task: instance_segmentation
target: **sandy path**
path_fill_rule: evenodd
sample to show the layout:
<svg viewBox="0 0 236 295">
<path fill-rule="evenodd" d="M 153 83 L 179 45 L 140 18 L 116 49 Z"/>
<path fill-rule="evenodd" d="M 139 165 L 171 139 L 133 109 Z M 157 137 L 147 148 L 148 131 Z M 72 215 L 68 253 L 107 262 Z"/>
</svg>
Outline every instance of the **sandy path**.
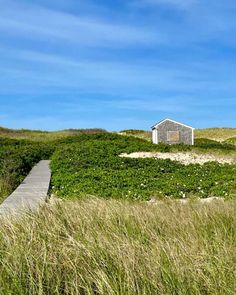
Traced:
<svg viewBox="0 0 236 295">
<path fill-rule="evenodd" d="M 206 154 L 201 154 L 186 152 L 167 153 L 149 152 L 135 152 L 133 153 L 129 153 L 131 154 L 124 153 L 120 155 L 121 157 L 136 158 L 152 158 L 165 159 L 169 159 L 175 161 L 177 161 L 185 165 L 192 164 L 198 164 L 202 165 L 207 162 L 210 162 L 215 161 L 222 164 L 234 164 L 235 160 L 229 157 L 218 156 Z"/>
</svg>

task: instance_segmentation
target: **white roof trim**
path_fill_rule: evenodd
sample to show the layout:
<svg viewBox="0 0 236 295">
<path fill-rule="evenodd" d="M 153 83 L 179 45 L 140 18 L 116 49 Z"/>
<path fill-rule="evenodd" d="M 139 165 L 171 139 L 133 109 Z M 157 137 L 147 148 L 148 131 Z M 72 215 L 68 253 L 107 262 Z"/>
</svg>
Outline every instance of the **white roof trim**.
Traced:
<svg viewBox="0 0 236 295">
<path fill-rule="evenodd" d="M 174 122 L 172 123 L 176 123 L 180 125 L 184 126 L 188 128 L 191 128 L 192 130 L 196 129 L 192 127 L 182 123 L 176 121 L 168 118 L 167 118 L 163 120 L 162 120 L 151 127 L 153 129 L 154 129 L 164 122 L 168 120 L 169 121 Z"/>
</svg>

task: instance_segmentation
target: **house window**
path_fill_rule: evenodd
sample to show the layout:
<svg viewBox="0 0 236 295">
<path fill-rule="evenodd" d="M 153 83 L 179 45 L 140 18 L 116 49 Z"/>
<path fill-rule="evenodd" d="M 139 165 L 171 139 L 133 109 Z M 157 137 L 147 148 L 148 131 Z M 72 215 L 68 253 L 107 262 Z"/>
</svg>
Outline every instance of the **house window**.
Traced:
<svg viewBox="0 0 236 295">
<path fill-rule="evenodd" d="M 180 132 L 178 131 L 167 131 L 167 141 L 172 142 L 179 142 L 180 140 Z"/>
</svg>

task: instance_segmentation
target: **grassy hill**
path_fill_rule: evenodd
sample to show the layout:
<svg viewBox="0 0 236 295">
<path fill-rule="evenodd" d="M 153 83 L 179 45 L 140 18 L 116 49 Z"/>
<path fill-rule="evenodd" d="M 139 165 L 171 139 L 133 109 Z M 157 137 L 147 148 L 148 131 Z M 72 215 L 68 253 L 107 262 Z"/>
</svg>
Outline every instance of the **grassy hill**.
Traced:
<svg viewBox="0 0 236 295">
<path fill-rule="evenodd" d="M 105 132 L 105 130 L 99 128 L 81 129 L 70 129 L 55 131 L 27 130 L 29 129 L 12 129 L 0 127 L 0 137 L 3 137 L 19 139 L 28 139 L 37 141 L 42 140 L 52 140 L 64 138 L 70 136 L 77 136 L 83 134 L 95 134 L 101 132 Z M 224 141 L 235 143 L 236 133 L 236 128 L 208 128 L 204 129 L 195 129 L 195 138 L 205 138 L 210 139 L 221 142 Z M 128 135 L 137 137 L 142 139 L 151 140 L 151 131 L 131 129 L 121 130 L 118 134 L 124 135 Z"/>
<path fill-rule="evenodd" d="M 195 138 L 204 138 L 213 140 L 221 142 L 225 141 L 234 144 L 236 144 L 236 128 L 207 128 L 205 129 L 196 129 L 195 132 Z M 144 139 L 151 141 L 151 131 L 139 130 L 130 129 L 128 130 L 123 130 L 119 132 L 120 134 L 125 135 L 129 135 Z"/>
<path fill-rule="evenodd" d="M 224 141 L 234 137 L 236 137 L 236 128 L 208 128 L 204 129 L 196 129 L 195 132 L 195 138 L 206 138 L 218 141 Z"/>
<path fill-rule="evenodd" d="M 96 135 L 84 135 L 64 140 L 64 144 L 57 148 L 52 157 L 52 164 L 51 162 L 53 192 L 57 195 L 63 198 L 78 198 L 85 195 L 95 195 L 101 197 L 107 198 L 147 200 L 153 197 L 163 197 L 178 198 L 183 195 L 202 197 L 213 196 L 232 197 L 236 195 L 236 189 L 234 184 L 236 183 L 236 169 L 235 165 L 224 165 L 214 162 L 207 163 L 203 165 L 196 164 L 184 165 L 174 161 L 159 159 L 140 159 L 122 158 L 118 156 L 122 153 L 128 153 L 142 151 L 157 151 L 161 152 L 174 151 L 192 151 L 197 150 L 202 153 L 206 153 L 214 151 L 220 152 L 226 154 L 236 154 L 236 147 L 208 140 L 200 140 L 193 146 L 176 145 L 172 146 L 162 144 L 158 145 L 154 145 L 148 141 L 132 137 L 116 135 L 116 134 L 105 133 Z"/>
<path fill-rule="evenodd" d="M 107 198 L 146 199 L 153 197 L 164 197 L 177 198 L 182 196 L 203 197 L 211 196 L 234 197 L 235 193 L 235 167 L 231 165 L 222 165 L 218 163 L 207 163 L 203 165 L 195 164 L 185 165 L 168 160 L 158 159 L 131 159 L 118 157 L 122 153 L 126 153 L 143 151 L 164 152 L 192 151 L 200 153 L 212 153 L 235 157 L 236 149 L 233 144 L 221 143 L 207 139 L 196 139 L 194 146 L 178 145 L 173 146 L 162 144 L 154 145 L 149 141 L 134 137 L 132 132 L 131 136 L 123 136 L 112 133 L 104 132 L 99 129 L 75 130 L 62 131 L 57 138 L 58 133 L 50 132 L 23 130 L 18 131 L 4 130 L 11 137 L 21 135 L 15 139 L 9 138 L 0 138 L 0 196 L 3 200 L 22 180 L 36 162 L 42 159 L 52 158 L 52 190 L 54 194 L 64 198 L 80 198 L 87 195 L 94 195 Z M 199 178 L 203 182 L 199 187 Z M 29 139 L 25 139 L 22 135 L 26 135 Z"/>
<path fill-rule="evenodd" d="M 184 165 L 174 161 L 159 159 L 132 159 L 119 157 L 120 153 L 138 151 L 173 152 L 179 151 L 196 152 L 204 154 L 213 153 L 227 156 L 236 155 L 235 141 L 224 143 L 208 139 L 196 139 L 195 146 L 175 145 L 153 145 L 147 139 L 150 133 L 139 130 L 124 131 L 127 136 L 104 132 L 100 129 L 78 130 L 69 130 L 54 132 L 23 130 L 11 130 L 2 128 L 0 142 L 0 197 L 4 197 L 16 187 L 35 163 L 41 159 L 51 159 L 52 178 L 50 192 L 54 196 L 37 212 L 28 212 L 20 218 L 4 218 L 0 216 L 0 294 L 15 294 L 96 295 L 109 294 L 113 295 L 154 294 L 234 294 L 236 289 L 235 254 L 236 228 L 236 165 L 222 164 L 213 162 L 202 165 L 196 164 Z M 196 201 L 196 197 L 204 198 L 210 196 L 221 196 L 227 200 L 204 204 Z M 190 202 L 183 205 L 175 198 L 190 197 Z M 160 200 L 154 202 L 148 200 L 153 197 Z"/>
<path fill-rule="evenodd" d="M 0 137 L 4 138 L 21 139 L 27 139 L 36 141 L 40 141 L 55 140 L 64 138 L 70 136 L 77 136 L 83 134 L 95 134 L 101 132 L 105 132 L 105 130 L 99 128 L 83 129 L 69 129 L 57 131 L 43 131 L 39 130 L 17 129 L 10 129 L 2 127 L 0 127 Z"/>
</svg>

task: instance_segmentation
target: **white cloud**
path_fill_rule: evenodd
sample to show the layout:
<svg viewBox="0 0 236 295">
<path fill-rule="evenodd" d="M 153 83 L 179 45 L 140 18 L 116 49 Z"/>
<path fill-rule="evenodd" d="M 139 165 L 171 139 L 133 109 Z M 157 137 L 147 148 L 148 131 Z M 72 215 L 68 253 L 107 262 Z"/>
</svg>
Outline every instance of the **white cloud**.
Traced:
<svg viewBox="0 0 236 295">
<path fill-rule="evenodd" d="M 198 0 L 140 0 L 140 2 L 138 2 L 142 5 L 146 4 L 147 5 L 157 5 L 166 6 L 170 6 L 181 9 L 188 9 L 192 7 L 193 5 L 198 3 Z"/>
<path fill-rule="evenodd" d="M 0 83 L 1 93 L 51 93 L 60 91 L 82 91 L 92 93 L 102 93 L 125 98 L 129 94 L 133 99 L 139 97 L 139 93 L 144 93 L 148 96 L 162 92 L 182 93 L 182 95 L 191 95 L 200 91 L 203 93 L 217 93 L 235 89 L 235 83 L 233 78 L 235 73 L 234 65 L 224 62 L 213 62 L 208 60 L 207 62 L 195 63 L 182 60 L 174 63 L 167 61 L 159 61 L 155 60 L 147 62 L 131 60 L 127 62 L 122 61 L 76 58 L 54 54 L 47 54 L 40 52 L 6 48 L 0 50 L 0 54 L 2 58 L 0 62 L 0 74 L 2 78 Z M 121 102 L 121 106 L 128 108 L 142 107 L 152 109 L 152 104 L 144 106 L 140 100 L 130 104 L 127 102 Z M 157 104 L 155 108 L 165 110 L 166 104 Z"/>
<path fill-rule="evenodd" d="M 144 88 L 148 89 L 153 87 L 158 88 L 163 88 L 167 81 L 174 87 L 178 87 L 175 81 L 186 73 L 173 68 L 169 69 L 157 63 L 150 65 L 134 62 L 109 61 L 90 59 L 74 59 L 59 55 L 45 54 L 33 51 L 9 50 L 6 47 L 5 50 L 0 50 L 1 55 L 3 58 L 6 54 L 9 61 L 7 66 L 4 64 L 8 61 L 5 59 L 0 62 L 0 71 L 4 77 L 1 82 L 2 86 L 1 91 L 4 91 L 4 79 L 12 82 L 16 87 L 10 87 L 9 91 L 19 88 L 24 88 L 27 92 L 33 85 L 42 86 L 46 91 L 45 87 L 66 87 L 78 89 L 91 89 L 91 86 L 96 91 L 100 90 L 111 91 L 115 89 L 120 92 L 124 92 L 130 88 L 137 89 Z"/>
<path fill-rule="evenodd" d="M 144 99 L 127 99 L 119 100 L 119 99 L 111 101 L 105 101 L 104 104 L 110 106 L 122 109 L 129 110 L 134 110 L 154 112 L 170 112 L 170 110 L 175 110 L 175 112 L 185 112 L 189 110 L 188 106 L 184 103 L 180 103 L 180 99 L 178 97 L 172 98 L 165 98 L 156 96 L 156 98 L 144 97 L 142 98 Z M 182 98 L 181 101 L 183 102 Z"/>
<path fill-rule="evenodd" d="M 76 44 L 107 47 L 114 46 L 126 46 L 138 44 L 147 44 L 158 41 L 162 43 L 161 36 L 156 38 L 158 34 L 151 32 L 147 27 L 146 29 L 136 24 L 121 23 L 115 22 L 110 19 L 103 19 L 80 15 L 77 16 L 67 13 L 31 5 L 19 5 L 12 1 L 2 1 L 0 13 L 0 31 L 9 35 L 27 37 L 28 40 L 42 40 L 56 42 L 61 42 L 63 41 Z"/>
<path fill-rule="evenodd" d="M 157 95 L 155 97 L 151 96 L 147 96 L 142 98 L 124 97 L 123 96 L 122 100 L 117 97 L 110 99 L 100 99 L 95 102 L 92 98 L 89 104 L 95 108 L 90 111 L 93 112 L 100 112 L 105 109 L 127 110 L 131 111 L 158 112 L 169 112 L 174 109 L 178 113 L 187 112 L 189 109 L 188 105 L 191 105 L 191 99 L 187 98 L 179 97 L 164 98 Z M 77 113 L 86 111 L 85 105 L 89 102 L 87 101 L 80 100 L 80 103 L 75 101 L 71 102 L 60 102 L 58 105 L 60 108 L 69 113 Z M 186 100 L 189 100 L 188 104 L 186 105 Z"/>
</svg>

